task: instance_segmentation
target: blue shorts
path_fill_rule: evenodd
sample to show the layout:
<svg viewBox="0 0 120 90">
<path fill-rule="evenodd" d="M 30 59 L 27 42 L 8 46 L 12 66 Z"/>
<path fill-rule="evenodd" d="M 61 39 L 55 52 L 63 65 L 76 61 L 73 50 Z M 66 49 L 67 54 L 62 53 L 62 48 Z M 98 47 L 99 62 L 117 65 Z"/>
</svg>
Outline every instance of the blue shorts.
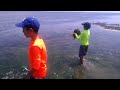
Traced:
<svg viewBox="0 0 120 90">
<path fill-rule="evenodd" d="M 32 75 L 30 78 L 31 79 L 35 79 Z M 40 79 L 44 79 L 46 78 L 42 78 Z"/>
<path fill-rule="evenodd" d="M 79 57 L 84 56 L 85 56 L 88 50 L 88 45 L 86 46 L 84 45 L 80 45 L 79 52 Z"/>
<path fill-rule="evenodd" d="M 35 79 L 35 78 L 31 76 L 30 79 Z"/>
</svg>

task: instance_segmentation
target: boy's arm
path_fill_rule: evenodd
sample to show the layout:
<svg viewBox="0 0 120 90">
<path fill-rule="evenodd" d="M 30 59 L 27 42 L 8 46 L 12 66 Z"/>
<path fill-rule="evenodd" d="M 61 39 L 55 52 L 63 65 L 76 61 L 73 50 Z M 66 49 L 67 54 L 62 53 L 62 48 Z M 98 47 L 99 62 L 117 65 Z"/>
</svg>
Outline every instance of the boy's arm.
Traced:
<svg viewBox="0 0 120 90">
<path fill-rule="evenodd" d="M 33 69 L 26 74 L 28 75 L 25 75 L 23 79 L 30 79 L 30 78 L 33 74 L 35 71 L 35 69 Z"/>
<path fill-rule="evenodd" d="M 29 76 L 33 76 L 34 72 L 36 72 L 36 69 L 37 71 L 40 67 L 41 60 L 41 56 L 39 47 L 35 46 L 33 48 L 32 46 L 33 58 L 33 63 L 31 64 L 33 64 L 32 68 L 27 74 L 27 75 L 23 78 L 28 79 L 31 77 Z"/>
<path fill-rule="evenodd" d="M 74 33 L 77 39 L 79 40 L 80 39 L 80 35 L 78 35 L 75 33 Z"/>
</svg>

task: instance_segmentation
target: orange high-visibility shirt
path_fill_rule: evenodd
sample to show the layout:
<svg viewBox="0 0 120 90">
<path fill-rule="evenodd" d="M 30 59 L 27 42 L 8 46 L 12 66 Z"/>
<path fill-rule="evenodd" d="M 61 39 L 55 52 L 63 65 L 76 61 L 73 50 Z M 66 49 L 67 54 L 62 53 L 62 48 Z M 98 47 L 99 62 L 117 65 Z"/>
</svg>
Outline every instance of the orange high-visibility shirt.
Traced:
<svg viewBox="0 0 120 90">
<path fill-rule="evenodd" d="M 33 67 L 35 69 L 35 73 L 33 73 L 33 77 L 36 78 L 45 78 L 46 76 L 47 68 L 47 64 L 46 66 L 47 62 L 47 53 L 45 44 L 42 38 L 39 38 L 37 39 L 33 41 L 33 40 L 30 42 L 28 54 L 29 59 L 30 63 L 30 71 Z"/>
</svg>

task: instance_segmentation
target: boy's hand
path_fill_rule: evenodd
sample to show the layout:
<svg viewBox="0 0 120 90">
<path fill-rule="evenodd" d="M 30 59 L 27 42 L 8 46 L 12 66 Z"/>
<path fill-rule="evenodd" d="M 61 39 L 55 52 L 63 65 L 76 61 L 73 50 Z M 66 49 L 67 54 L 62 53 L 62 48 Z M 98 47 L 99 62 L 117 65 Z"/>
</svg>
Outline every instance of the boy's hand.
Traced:
<svg viewBox="0 0 120 90">
<path fill-rule="evenodd" d="M 73 35 L 74 40 L 76 37 L 74 32 Z"/>
<path fill-rule="evenodd" d="M 30 73 L 26 73 L 28 74 L 24 76 L 23 79 L 30 79 Z"/>
</svg>

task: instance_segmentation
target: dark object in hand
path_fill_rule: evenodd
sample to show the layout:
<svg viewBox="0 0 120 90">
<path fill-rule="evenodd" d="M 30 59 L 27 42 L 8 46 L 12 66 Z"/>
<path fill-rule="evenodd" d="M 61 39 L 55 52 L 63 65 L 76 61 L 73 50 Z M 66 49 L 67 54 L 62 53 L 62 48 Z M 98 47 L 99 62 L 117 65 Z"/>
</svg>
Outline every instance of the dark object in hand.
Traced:
<svg viewBox="0 0 120 90">
<path fill-rule="evenodd" d="M 76 37 L 74 33 L 76 33 L 78 35 L 82 34 L 81 33 L 79 29 L 75 29 L 73 35 L 74 38 L 76 38 Z"/>
<path fill-rule="evenodd" d="M 76 38 L 75 34 L 73 32 L 73 38 Z"/>
</svg>

